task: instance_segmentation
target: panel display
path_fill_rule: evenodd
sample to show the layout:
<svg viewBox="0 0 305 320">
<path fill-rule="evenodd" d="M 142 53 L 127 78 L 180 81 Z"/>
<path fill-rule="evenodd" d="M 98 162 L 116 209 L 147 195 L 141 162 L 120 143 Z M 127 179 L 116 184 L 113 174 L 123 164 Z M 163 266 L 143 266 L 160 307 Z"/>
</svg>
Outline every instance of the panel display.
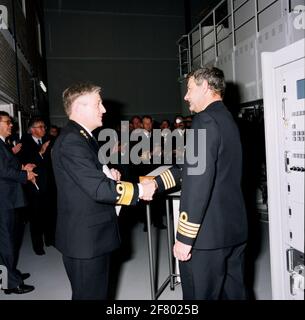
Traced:
<svg viewBox="0 0 305 320">
<path fill-rule="evenodd" d="M 305 79 L 302 79 L 297 81 L 297 99 L 305 99 Z"/>
</svg>

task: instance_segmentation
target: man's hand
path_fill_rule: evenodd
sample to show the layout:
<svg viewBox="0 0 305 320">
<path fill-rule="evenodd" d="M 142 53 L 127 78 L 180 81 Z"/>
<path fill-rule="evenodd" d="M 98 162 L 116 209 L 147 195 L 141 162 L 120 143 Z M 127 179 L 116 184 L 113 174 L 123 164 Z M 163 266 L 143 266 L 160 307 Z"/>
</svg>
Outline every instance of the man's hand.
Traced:
<svg viewBox="0 0 305 320">
<path fill-rule="evenodd" d="M 27 180 L 33 183 L 34 185 L 36 182 L 36 176 L 38 176 L 38 175 L 31 171 L 27 171 Z"/>
<path fill-rule="evenodd" d="M 173 253 L 176 258 L 181 261 L 186 261 L 190 259 L 191 258 L 191 254 L 190 252 L 193 246 L 187 245 L 179 241 L 176 241 L 176 242 L 173 248 Z"/>
<path fill-rule="evenodd" d="M 48 141 L 43 144 L 42 145 L 39 153 L 42 155 L 45 153 L 50 143 L 50 140 Z"/>
<path fill-rule="evenodd" d="M 115 154 L 119 152 L 120 149 L 119 142 L 115 142 L 115 143 L 111 151 L 111 154 Z"/>
<path fill-rule="evenodd" d="M 20 143 L 16 144 L 12 149 L 12 151 L 15 155 L 16 153 L 17 155 L 18 151 L 19 153 L 22 147 L 22 143 Z"/>
<path fill-rule="evenodd" d="M 110 170 L 112 176 L 115 181 L 120 181 L 121 179 L 121 173 L 117 170 L 113 168 Z"/>
<path fill-rule="evenodd" d="M 25 165 L 22 165 L 22 170 L 24 170 L 32 172 L 33 170 L 36 166 L 35 164 L 29 163 Z"/>
<path fill-rule="evenodd" d="M 143 196 L 140 198 L 143 200 L 148 201 L 152 200 L 152 198 L 155 192 L 156 188 L 156 184 L 154 180 L 146 179 L 144 179 L 141 183 L 141 184 L 143 188 Z"/>
</svg>

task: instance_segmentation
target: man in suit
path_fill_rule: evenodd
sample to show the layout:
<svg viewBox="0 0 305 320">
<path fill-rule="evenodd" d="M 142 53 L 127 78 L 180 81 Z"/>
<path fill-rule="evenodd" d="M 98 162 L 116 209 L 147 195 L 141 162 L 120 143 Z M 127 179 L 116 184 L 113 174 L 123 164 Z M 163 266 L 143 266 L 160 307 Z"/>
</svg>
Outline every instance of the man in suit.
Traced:
<svg viewBox="0 0 305 320">
<path fill-rule="evenodd" d="M 172 167 L 155 179 L 160 191 L 173 187 L 182 180 L 179 224 L 178 222 L 177 240 L 173 248 L 175 257 L 180 260 L 180 266 L 183 294 L 183 299 L 203 299 L 207 300 L 228 299 L 247 299 L 244 281 L 244 255 L 247 238 L 247 218 L 241 189 L 242 153 L 239 132 L 231 114 L 222 102 L 225 88 L 224 72 L 216 68 L 203 68 L 191 73 L 188 77 L 188 84 L 185 99 L 189 104 L 189 110 L 195 113 L 192 124 L 195 138 L 192 142 L 187 136 L 186 147 L 195 149 L 195 155 L 204 144 L 199 138 L 199 129 L 206 129 L 206 144 L 205 148 L 206 166 L 204 171 L 199 169 L 197 173 L 190 173 L 196 166 L 190 163 L 186 157 L 182 172 L 180 167 Z"/>
<path fill-rule="evenodd" d="M 8 287 L 3 289 L 6 294 L 24 294 L 32 291 L 35 287 L 24 284 L 23 281 L 31 275 L 27 274 L 22 274 L 16 269 L 19 247 L 18 249 L 16 230 L 16 220 L 15 209 L 25 206 L 25 201 L 21 184 L 25 184 L 28 180 L 34 183 L 36 174 L 32 172 L 34 165 L 30 164 L 23 166 L 20 165 L 17 159 L 13 154 L 10 147 L 6 142 L 6 138 L 11 135 L 12 123 L 8 113 L 0 110 L 0 204 L 0 265 L 4 265 L 7 269 L 8 273 Z"/>
<path fill-rule="evenodd" d="M 58 210 L 55 245 L 63 255 L 63 262 L 72 287 L 72 299 L 107 299 L 109 265 L 111 253 L 119 247 L 120 239 L 115 205 L 126 205 L 135 204 L 140 197 L 146 200 L 151 199 L 155 188 L 151 184 L 143 185 L 120 181 L 120 175 L 118 171 L 109 169 L 106 164 L 101 163 L 104 157 L 98 153 L 98 145 L 92 134 L 93 130 L 101 126 L 103 115 L 106 111 L 103 105 L 100 93 L 101 88 L 91 84 L 76 84 L 66 89 L 63 94 L 64 107 L 69 119 L 67 126 L 63 128 L 55 143 L 52 153 L 53 166 L 58 192 Z"/>
<path fill-rule="evenodd" d="M 38 255 L 45 255 L 44 245 L 48 246 L 54 244 L 55 222 L 54 214 L 51 210 L 51 205 L 54 200 L 51 197 L 50 185 L 52 176 L 52 171 L 49 145 L 50 141 L 46 136 L 46 127 L 43 119 L 36 117 L 29 120 L 29 134 L 24 134 L 21 140 L 22 144 L 22 148 L 18 155 L 22 164 L 28 163 L 32 163 L 36 165 L 35 171 L 38 175 L 36 185 L 30 184 L 26 185 L 25 188 L 26 193 L 29 203 L 28 212 L 33 250 Z"/>
<path fill-rule="evenodd" d="M 148 174 L 161 164 L 162 160 L 162 153 L 161 144 L 153 140 L 153 118 L 149 115 L 144 115 L 142 119 L 142 123 L 143 129 L 138 129 L 141 133 L 143 145 L 142 155 L 141 153 L 142 164 L 136 165 L 136 169 L 137 177 L 144 176 Z M 158 201 L 152 202 L 152 209 L 155 213 L 152 217 L 152 224 L 157 228 L 165 231 L 166 227 L 163 223 L 162 215 L 165 210 L 165 202 L 161 195 Z M 147 233 L 147 221 L 144 213 L 143 215 L 144 219 L 144 224 L 143 231 Z M 145 205 L 143 204 L 141 208 L 141 212 L 145 211 Z M 158 162 L 157 164 L 154 164 L 154 160 Z"/>
</svg>

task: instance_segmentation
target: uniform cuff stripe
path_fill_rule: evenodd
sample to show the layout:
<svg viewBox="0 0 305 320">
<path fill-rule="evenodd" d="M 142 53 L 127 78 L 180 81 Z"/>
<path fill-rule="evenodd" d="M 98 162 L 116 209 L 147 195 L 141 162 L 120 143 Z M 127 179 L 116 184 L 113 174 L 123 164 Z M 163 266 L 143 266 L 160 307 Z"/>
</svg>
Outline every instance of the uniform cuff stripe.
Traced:
<svg viewBox="0 0 305 320">
<path fill-rule="evenodd" d="M 164 186 L 166 190 L 170 188 L 167 176 L 165 174 L 165 172 L 161 174 L 161 178 L 164 184 Z"/>
<path fill-rule="evenodd" d="M 117 191 L 120 195 L 120 199 L 118 200 L 117 204 L 122 205 L 130 205 L 130 204 L 132 201 L 134 193 L 134 187 L 132 183 L 126 182 L 122 182 L 117 185 Z"/>
<path fill-rule="evenodd" d="M 178 233 L 179 233 L 189 238 L 195 239 L 196 237 L 197 236 L 191 235 L 190 235 L 184 232 L 180 229 L 178 229 Z"/>
<path fill-rule="evenodd" d="M 171 171 L 169 170 L 167 171 L 169 175 L 172 182 L 172 186 L 173 188 L 176 184 L 176 183 Z"/>
<path fill-rule="evenodd" d="M 165 173 L 164 173 L 167 177 L 169 182 L 170 188 L 174 187 L 174 184 L 172 179 L 169 173 L 169 171 L 165 171 Z"/>
<path fill-rule="evenodd" d="M 179 223 L 179 225 L 183 227 L 188 230 L 192 231 L 196 231 L 196 232 L 198 231 L 200 227 L 199 226 L 197 227 L 191 226 L 180 220 Z"/>
<path fill-rule="evenodd" d="M 187 229 L 186 230 L 183 226 L 179 225 L 178 228 L 178 230 L 180 230 L 186 233 L 187 234 L 194 236 L 197 236 L 198 232 L 199 231 L 191 231 Z"/>
</svg>

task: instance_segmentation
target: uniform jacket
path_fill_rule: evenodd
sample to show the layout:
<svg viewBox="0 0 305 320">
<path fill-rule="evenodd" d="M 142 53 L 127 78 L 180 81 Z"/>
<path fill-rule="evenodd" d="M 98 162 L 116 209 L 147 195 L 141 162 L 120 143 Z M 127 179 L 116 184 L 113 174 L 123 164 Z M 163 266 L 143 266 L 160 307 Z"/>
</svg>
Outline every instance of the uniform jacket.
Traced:
<svg viewBox="0 0 305 320">
<path fill-rule="evenodd" d="M 206 129 L 206 150 L 205 154 L 206 164 L 204 172 L 198 175 L 189 175 L 187 170 L 193 166 L 186 159 L 182 169 L 176 166 L 171 168 L 156 178 L 160 191 L 176 186 L 182 180 L 180 207 L 180 214 L 177 235 L 177 239 L 198 249 L 216 249 L 236 245 L 246 241 L 247 237 L 247 217 L 241 187 L 242 161 L 242 153 L 239 132 L 231 114 L 220 100 L 212 103 L 204 110 L 196 114 L 193 119 L 192 127 L 195 131 L 195 145 L 198 145 L 198 129 Z M 194 142 L 187 138 L 186 147 L 189 148 Z"/>
<path fill-rule="evenodd" d="M 102 171 L 103 167 L 98 158 L 98 145 L 86 130 L 74 121 L 69 121 L 57 139 L 52 150 L 53 167 L 58 193 L 57 197 L 58 211 L 56 233 L 56 247 L 65 255 L 74 258 L 93 258 L 115 250 L 119 245 L 120 241 L 117 220 L 114 205 L 119 204 L 124 205 L 135 204 L 138 198 L 138 185 L 126 182 L 117 182 L 108 178 Z"/>
</svg>

